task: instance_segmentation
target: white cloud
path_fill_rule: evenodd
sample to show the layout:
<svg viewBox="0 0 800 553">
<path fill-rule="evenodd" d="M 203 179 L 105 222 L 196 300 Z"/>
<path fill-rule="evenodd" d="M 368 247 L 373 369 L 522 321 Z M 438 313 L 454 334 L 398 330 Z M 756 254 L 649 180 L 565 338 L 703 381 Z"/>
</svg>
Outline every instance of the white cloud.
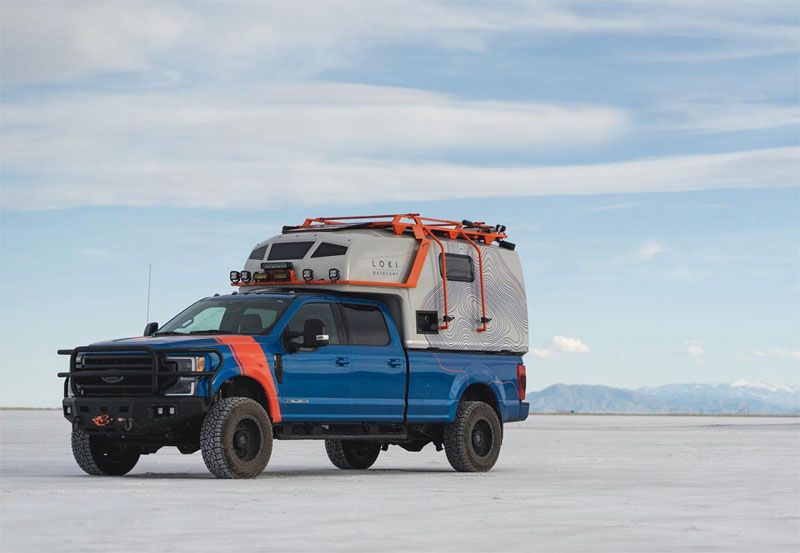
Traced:
<svg viewBox="0 0 800 553">
<path fill-rule="evenodd" d="M 731 57 L 796 52 L 796 7 L 793 2 L 735 3 L 722 1 L 602 2 L 558 2 L 545 1 L 472 3 L 385 0 L 381 2 L 298 2 L 198 3 L 164 2 L 155 3 L 111 2 L 3 2 L 0 33 L 2 40 L 3 81 L 52 81 L 99 72 L 171 70 L 180 64 L 191 72 L 227 74 L 245 69 L 270 67 L 284 75 L 309 75 L 328 68 L 347 66 L 353 59 L 377 46 L 410 43 L 441 48 L 475 51 L 487 50 L 501 34 L 522 34 L 542 40 L 577 33 L 613 33 L 622 35 L 715 38 L 707 49 L 693 49 L 693 59 Z M 648 61 L 669 58 L 655 40 L 654 51 L 641 53 Z"/>
<path fill-rule="evenodd" d="M 671 355 L 680 355 L 693 357 L 698 359 L 704 355 L 704 348 L 695 340 L 687 340 L 680 349 L 676 350 L 670 349 L 666 352 Z"/>
<path fill-rule="evenodd" d="M 547 358 L 558 357 L 564 354 L 569 354 L 574 353 L 585 354 L 591 352 L 590 348 L 579 339 L 557 335 L 551 338 L 546 345 L 546 347 L 541 349 L 533 348 L 529 351 L 536 357 Z"/>
<path fill-rule="evenodd" d="M 772 349 L 763 351 L 757 350 L 752 351 L 751 354 L 754 358 L 765 359 L 769 358 L 776 359 L 789 359 L 800 360 L 800 351 L 796 351 L 779 348 L 772 348 Z"/>
<path fill-rule="evenodd" d="M 0 60 L 3 66 L 2 77 L 3 82 L 14 81 L 61 80 L 87 73 L 147 70 L 150 66 L 149 58 L 162 52 L 173 44 L 187 24 L 187 19 L 154 4 L 65 2 L 3 2 L 0 20 Z"/>
<path fill-rule="evenodd" d="M 784 105 L 776 104 L 746 102 L 724 103 L 697 102 L 663 107 L 661 116 L 665 121 L 656 126 L 656 130 L 681 131 L 694 131 L 704 133 L 717 133 L 743 131 L 753 131 L 784 128 L 797 128 L 800 124 L 800 106 L 795 101 Z"/>
<path fill-rule="evenodd" d="M 680 156 L 591 165 L 543 166 L 470 165 L 414 159 L 447 151 L 468 154 L 496 150 L 574 148 L 576 143 L 607 140 L 626 131 L 626 113 L 601 106 L 577 106 L 514 102 L 476 101 L 411 89 L 342 84 L 233 87 L 225 91 L 67 96 L 30 104 L 23 100 L 3 105 L 3 207 L 10 209 L 51 209 L 91 205 L 275 208 L 286 204 L 333 205 L 416 199 L 432 200 L 482 197 L 653 192 L 765 186 L 796 186 L 800 165 L 800 148 L 779 148 L 721 154 Z"/>
<path fill-rule="evenodd" d="M 619 203 L 605 204 L 587 208 L 583 209 L 584 212 L 591 213 L 609 211 L 613 211 L 631 209 L 640 205 L 639 203 L 635 202 L 621 202 Z"/>
<path fill-rule="evenodd" d="M 684 346 L 685 348 L 685 352 L 689 355 L 695 357 L 704 355 L 704 351 L 697 341 L 690 340 L 685 342 Z"/>
<path fill-rule="evenodd" d="M 648 261 L 664 251 L 663 245 L 657 242 L 649 241 L 641 245 L 635 252 L 635 257 L 640 261 Z"/>
</svg>

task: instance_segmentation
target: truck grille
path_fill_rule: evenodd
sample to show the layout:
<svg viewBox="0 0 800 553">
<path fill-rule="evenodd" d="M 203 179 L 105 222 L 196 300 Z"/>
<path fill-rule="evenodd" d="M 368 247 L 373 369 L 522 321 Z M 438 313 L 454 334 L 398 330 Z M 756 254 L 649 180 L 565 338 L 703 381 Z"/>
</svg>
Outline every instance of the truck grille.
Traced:
<svg viewBox="0 0 800 553">
<path fill-rule="evenodd" d="M 76 360 L 75 367 L 74 383 L 77 394 L 82 396 L 137 395 L 151 395 L 154 391 L 153 380 L 154 362 L 155 356 L 145 353 L 124 353 L 114 354 L 84 353 Z M 162 378 L 158 380 L 157 391 L 163 390 L 174 384 L 177 378 Z M 80 376 L 80 371 L 101 371 L 104 370 L 113 371 L 112 375 L 106 376 Z M 159 356 L 157 371 L 164 372 L 177 367 L 168 367 L 163 358 Z M 125 372 L 136 373 L 129 375 Z"/>
</svg>

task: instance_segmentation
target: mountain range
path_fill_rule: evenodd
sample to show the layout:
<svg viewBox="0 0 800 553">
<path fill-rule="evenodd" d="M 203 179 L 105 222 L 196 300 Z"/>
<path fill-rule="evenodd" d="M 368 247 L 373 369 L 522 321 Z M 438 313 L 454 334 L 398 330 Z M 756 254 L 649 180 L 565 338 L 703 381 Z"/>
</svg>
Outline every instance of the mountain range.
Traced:
<svg viewBox="0 0 800 553">
<path fill-rule="evenodd" d="M 732 383 L 716 384 L 688 383 L 629 389 L 618 388 L 596 385 L 575 385 L 555 384 L 537 392 L 530 392 L 527 397 L 533 412 L 615 413 L 630 414 L 667 414 L 671 413 L 704 414 L 800 415 L 800 386 L 786 386 L 755 382 L 737 381 Z"/>
</svg>

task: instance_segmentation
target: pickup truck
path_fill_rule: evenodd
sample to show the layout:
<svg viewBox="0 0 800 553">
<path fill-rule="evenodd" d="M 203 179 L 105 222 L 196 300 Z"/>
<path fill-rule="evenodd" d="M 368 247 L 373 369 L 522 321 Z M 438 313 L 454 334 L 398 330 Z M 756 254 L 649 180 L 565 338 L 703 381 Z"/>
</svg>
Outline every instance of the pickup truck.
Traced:
<svg viewBox="0 0 800 553">
<path fill-rule="evenodd" d="M 274 440 L 323 439 L 329 460 L 339 469 L 367 469 L 390 444 L 415 452 L 432 442 L 438 451 L 444 448 L 448 461 L 457 472 L 489 471 L 499 458 L 504 423 L 525 420 L 529 412 L 525 397 L 526 373 L 520 354 L 467 352 L 406 348 L 389 306 L 379 300 L 354 293 L 277 290 L 216 295 L 197 301 L 162 327 L 150 322 L 142 337 L 120 339 L 58 352 L 70 356 L 69 372 L 58 373 L 64 381 L 63 415 L 72 423 L 72 451 L 79 467 L 91 475 L 126 475 L 142 456 L 171 445 L 186 455 L 200 450 L 208 470 L 219 478 L 252 478 L 263 471 L 270 459 Z"/>
</svg>

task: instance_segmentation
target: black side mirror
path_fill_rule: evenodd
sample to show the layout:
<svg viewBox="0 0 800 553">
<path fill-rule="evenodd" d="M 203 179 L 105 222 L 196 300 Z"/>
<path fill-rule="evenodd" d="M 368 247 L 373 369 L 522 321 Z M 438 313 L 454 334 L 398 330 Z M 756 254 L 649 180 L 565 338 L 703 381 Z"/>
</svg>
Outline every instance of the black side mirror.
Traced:
<svg viewBox="0 0 800 553">
<path fill-rule="evenodd" d="M 143 336 L 150 336 L 154 334 L 158 329 L 158 323 L 156 322 L 149 322 L 145 327 L 143 334 Z"/>
<path fill-rule="evenodd" d="M 309 319 L 304 322 L 303 339 L 303 347 L 308 348 L 316 348 L 324 346 L 329 343 L 329 336 L 326 331 L 324 323 L 319 319 Z"/>
</svg>

